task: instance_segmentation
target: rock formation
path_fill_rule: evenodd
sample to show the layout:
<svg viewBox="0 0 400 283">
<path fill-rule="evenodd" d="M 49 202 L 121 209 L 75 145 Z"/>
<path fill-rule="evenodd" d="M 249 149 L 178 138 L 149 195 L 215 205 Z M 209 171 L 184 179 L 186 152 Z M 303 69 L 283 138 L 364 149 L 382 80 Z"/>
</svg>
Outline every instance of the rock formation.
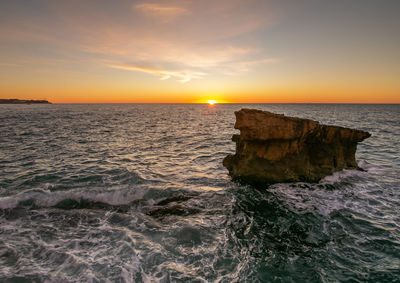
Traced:
<svg viewBox="0 0 400 283">
<path fill-rule="evenodd" d="M 315 182 L 326 176 L 343 169 L 359 169 L 355 159 L 357 144 L 370 136 L 368 132 L 335 126 L 322 125 L 316 121 L 286 116 L 265 111 L 249 109 L 244 109 L 235 112 L 236 118 L 235 128 L 240 130 L 240 135 L 233 135 L 232 139 L 236 144 L 236 155 L 228 155 L 223 161 L 223 165 L 228 169 L 231 176 L 236 179 L 252 183 L 263 183 L 294 182 L 298 181 Z"/>
</svg>

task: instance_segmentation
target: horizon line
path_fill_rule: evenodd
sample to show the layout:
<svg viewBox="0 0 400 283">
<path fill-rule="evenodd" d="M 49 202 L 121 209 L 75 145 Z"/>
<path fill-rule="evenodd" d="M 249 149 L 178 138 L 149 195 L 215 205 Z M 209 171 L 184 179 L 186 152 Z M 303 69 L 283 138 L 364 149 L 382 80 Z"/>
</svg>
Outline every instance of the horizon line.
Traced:
<svg viewBox="0 0 400 283">
<path fill-rule="evenodd" d="M 218 102 L 214 105 L 223 104 L 366 104 L 364 105 L 372 104 L 380 104 L 385 105 L 389 104 L 396 105 L 400 104 L 400 102 Z M 206 102 L 54 102 L 48 101 L 52 104 L 209 104 Z"/>
</svg>

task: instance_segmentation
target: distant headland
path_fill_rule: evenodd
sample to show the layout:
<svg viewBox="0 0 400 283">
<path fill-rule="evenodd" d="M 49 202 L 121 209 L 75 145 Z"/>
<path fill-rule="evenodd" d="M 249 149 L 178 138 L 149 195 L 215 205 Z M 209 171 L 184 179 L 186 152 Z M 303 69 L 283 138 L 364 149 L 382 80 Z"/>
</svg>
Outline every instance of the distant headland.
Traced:
<svg viewBox="0 0 400 283">
<path fill-rule="evenodd" d="M 50 104 L 52 103 L 46 100 L 29 100 L 11 99 L 0 99 L 0 104 Z"/>
</svg>

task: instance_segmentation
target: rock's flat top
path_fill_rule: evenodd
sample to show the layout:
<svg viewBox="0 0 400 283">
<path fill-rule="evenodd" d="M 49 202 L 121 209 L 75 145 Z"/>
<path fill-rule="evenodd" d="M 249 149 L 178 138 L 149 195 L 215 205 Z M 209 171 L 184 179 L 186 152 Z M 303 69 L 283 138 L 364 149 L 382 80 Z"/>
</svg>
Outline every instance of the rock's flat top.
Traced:
<svg viewBox="0 0 400 283">
<path fill-rule="evenodd" d="M 240 135 L 234 135 L 232 139 L 236 144 L 236 153 L 225 158 L 223 163 L 232 177 L 251 182 L 265 182 L 269 183 L 280 182 L 307 181 L 315 182 L 326 176 L 343 169 L 360 169 L 355 160 L 355 155 L 357 143 L 370 136 L 369 132 L 336 126 L 323 125 L 316 121 L 286 116 L 265 111 L 250 109 L 244 109 L 235 112 L 236 118 L 235 128 L 240 130 Z"/>
<path fill-rule="evenodd" d="M 317 134 L 316 137 L 320 137 L 323 141 L 327 143 L 331 142 L 335 139 L 339 139 L 344 142 L 347 141 L 354 141 L 359 142 L 370 136 L 370 134 L 364 131 L 335 126 L 323 125 L 316 121 L 294 117 L 285 116 L 282 114 L 277 114 L 266 111 L 251 109 L 242 109 L 239 111 L 235 112 L 236 118 L 235 128 L 240 130 L 240 138 L 243 140 L 271 140 L 275 139 L 284 140 L 302 139 L 311 135 Z"/>
</svg>

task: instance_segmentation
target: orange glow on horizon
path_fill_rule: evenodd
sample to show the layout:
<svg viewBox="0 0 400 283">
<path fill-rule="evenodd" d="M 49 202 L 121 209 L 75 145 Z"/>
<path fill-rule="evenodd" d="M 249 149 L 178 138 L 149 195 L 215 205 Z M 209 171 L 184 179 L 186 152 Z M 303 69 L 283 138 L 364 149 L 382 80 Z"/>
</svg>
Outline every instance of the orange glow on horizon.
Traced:
<svg viewBox="0 0 400 283">
<path fill-rule="evenodd" d="M 393 94 L 377 99 L 377 95 L 375 92 L 349 93 L 338 91 L 327 92 L 319 91 L 306 91 L 298 89 L 291 91 L 281 91 L 281 90 L 251 93 L 241 92 L 224 93 L 215 97 L 205 97 L 200 93 L 181 93 L 165 92 L 155 93 L 143 91 L 131 93 L 127 91 L 117 92 L 98 92 L 94 90 L 83 93 L 70 93 L 67 91 L 54 92 L 48 91 L 38 91 L 38 94 L 30 94 L 18 93 L 10 91 L 7 95 L 0 95 L 0 98 L 33 99 L 45 99 L 52 103 L 70 103 L 74 104 L 85 103 L 181 103 L 195 103 L 212 105 L 230 103 L 238 103 L 243 104 L 250 103 L 312 103 L 333 104 L 337 103 L 364 104 L 400 104 L 400 96 Z M 319 94 L 324 92 L 324 96 Z"/>
<path fill-rule="evenodd" d="M 164 80 L 157 84 L 151 84 L 150 90 L 144 86 L 117 86 L 93 79 L 80 88 L 78 81 L 74 86 L 65 87 L 52 82 L 47 84 L 44 82 L 40 85 L 33 82 L 25 85 L 18 85 L 15 79 L 3 85 L 4 91 L 0 88 L 0 98 L 33 99 L 44 99 L 54 103 L 199 103 L 204 104 L 211 100 L 215 100 L 218 104 L 233 103 L 355 103 L 366 104 L 381 103 L 396 104 L 400 103 L 400 96 L 395 87 L 386 86 L 378 89 L 354 86 L 345 88 L 340 86 L 326 85 L 317 86 L 309 84 L 297 85 L 286 87 L 272 85 L 261 87 L 252 82 L 241 85 L 210 86 L 191 84 L 173 84 L 168 87 L 164 87 Z"/>
</svg>

